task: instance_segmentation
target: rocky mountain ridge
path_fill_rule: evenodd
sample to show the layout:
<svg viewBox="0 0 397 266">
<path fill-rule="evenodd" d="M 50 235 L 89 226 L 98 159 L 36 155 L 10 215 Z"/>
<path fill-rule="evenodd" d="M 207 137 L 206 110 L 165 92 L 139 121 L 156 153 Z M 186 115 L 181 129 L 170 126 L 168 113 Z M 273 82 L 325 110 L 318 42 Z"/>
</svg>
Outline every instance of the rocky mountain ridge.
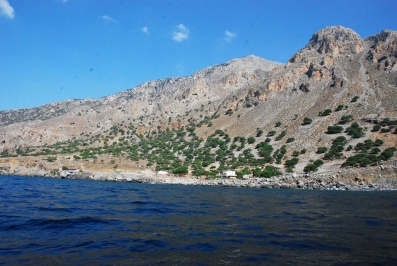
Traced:
<svg viewBox="0 0 397 266">
<path fill-rule="evenodd" d="M 306 150 L 300 154 L 297 170 L 303 171 L 303 167 L 319 158 L 317 150 L 320 146 L 331 150 L 335 136 L 348 137 L 345 144 L 353 147 L 343 152 L 343 157 L 353 156 L 356 152 L 353 148 L 362 141 L 382 139 L 385 149 L 397 146 L 394 121 L 397 121 L 397 32 L 388 30 L 364 39 L 352 30 L 339 26 L 325 28 L 313 34 L 307 45 L 290 58 L 287 64 L 276 63 L 254 56 L 235 59 L 223 64 L 206 68 L 186 77 L 170 78 L 146 82 L 132 89 L 99 99 L 73 100 L 48 104 L 38 108 L 4 111 L 0 112 L 0 153 L 5 157 L 17 154 L 29 155 L 34 151 L 53 150 L 51 146 L 72 141 L 84 143 L 86 148 L 114 146 L 127 147 L 159 135 L 167 130 L 186 130 L 195 134 L 186 140 L 191 141 L 196 138 L 206 140 L 218 132 L 224 132 L 231 137 L 255 138 L 255 142 L 232 152 L 235 157 L 242 156 L 247 148 L 254 158 L 260 158 L 259 152 L 254 150 L 256 144 L 267 141 L 277 150 L 287 147 L 287 151 L 279 164 L 293 158 L 298 151 Z M 358 122 L 363 130 L 363 136 L 351 139 L 348 134 L 341 132 L 336 135 L 327 133 L 328 126 L 340 125 L 344 117 L 350 117 L 349 123 Z M 328 169 L 342 165 L 341 157 L 326 161 L 324 168 Z M 180 164 L 188 163 L 182 152 L 177 156 Z M 218 169 L 223 164 L 216 161 L 207 166 Z M 382 131 L 371 129 L 376 125 L 382 125 Z M 145 157 L 135 167 L 147 164 Z M 127 137 L 116 132 L 133 132 Z M 302 122 L 307 118 L 312 121 L 308 124 Z M 284 135 L 280 140 L 276 140 L 278 135 Z M 346 131 L 349 125 L 341 125 Z M 219 148 L 211 150 L 215 155 Z"/>
</svg>

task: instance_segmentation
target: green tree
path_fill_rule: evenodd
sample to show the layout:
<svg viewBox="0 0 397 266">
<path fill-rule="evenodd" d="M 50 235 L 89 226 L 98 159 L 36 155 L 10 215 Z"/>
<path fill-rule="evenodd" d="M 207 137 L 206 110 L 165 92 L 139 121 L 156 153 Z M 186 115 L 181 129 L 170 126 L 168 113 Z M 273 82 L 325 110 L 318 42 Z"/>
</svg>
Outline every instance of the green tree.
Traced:
<svg viewBox="0 0 397 266">
<path fill-rule="evenodd" d="M 350 127 L 346 128 L 345 132 L 349 135 L 350 135 L 354 138 L 359 138 L 364 136 L 366 134 L 363 131 L 363 130 L 357 122 L 353 122 Z"/>
<path fill-rule="evenodd" d="M 379 161 L 379 159 L 375 156 L 377 155 L 369 154 L 365 154 L 361 153 L 350 157 L 342 164 L 342 167 L 355 166 L 359 166 L 364 167 L 368 165 L 372 165 Z"/>
<path fill-rule="evenodd" d="M 392 147 L 385 149 L 380 155 L 378 158 L 381 160 L 386 161 L 393 157 L 394 155 L 395 150 L 396 152 L 396 148 Z"/>
<path fill-rule="evenodd" d="M 241 171 L 237 171 L 236 174 L 238 178 L 241 178 L 245 175 L 249 175 L 251 172 L 248 167 L 246 167 Z"/>
<path fill-rule="evenodd" d="M 352 121 L 353 120 L 353 116 L 351 115 L 343 115 L 340 121 L 339 120 L 339 124 L 345 124 Z"/>
<path fill-rule="evenodd" d="M 261 172 L 260 176 L 262 177 L 269 178 L 273 176 L 281 175 L 282 174 L 277 167 L 271 166 L 272 165 L 267 165 L 263 171 Z"/>
<path fill-rule="evenodd" d="M 292 172 L 296 165 L 299 161 L 299 159 L 297 158 L 293 158 L 289 160 L 287 160 L 285 161 L 285 165 L 287 168 L 287 170 L 288 172 Z"/>
<path fill-rule="evenodd" d="M 263 134 L 263 130 L 258 128 L 257 131 L 256 137 L 261 137 Z"/>
<path fill-rule="evenodd" d="M 57 157 L 53 156 L 49 156 L 47 159 L 48 162 L 53 162 L 57 160 Z"/>
<path fill-rule="evenodd" d="M 304 167 L 304 171 L 305 173 L 314 172 L 318 170 L 318 168 L 315 164 L 311 163 L 308 164 Z"/>
<path fill-rule="evenodd" d="M 312 119 L 307 117 L 306 116 L 303 120 L 302 125 L 308 125 L 312 123 Z"/>
<path fill-rule="evenodd" d="M 375 125 L 374 126 L 372 130 L 371 129 L 372 132 L 376 132 L 380 130 L 381 129 L 381 125 L 377 124 Z"/>
<path fill-rule="evenodd" d="M 325 163 L 320 159 L 317 159 L 317 160 L 312 163 L 317 166 L 318 167 L 319 167 Z"/>
<path fill-rule="evenodd" d="M 256 139 L 255 138 L 251 136 L 251 138 L 250 136 L 247 140 L 248 144 L 253 144 L 254 143 Z"/>
<path fill-rule="evenodd" d="M 318 116 L 327 116 L 331 114 L 332 112 L 332 110 L 330 109 L 326 109 L 318 114 L 320 115 Z"/>
<path fill-rule="evenodd" d="M 334 134 L 341 133 L 343 131 L 343 127 L 341 126 L 336 125 L 334 126 L 328 126 L 327 131 L 326 133 L 329 134 Z"/>
<path fill-rule="evenodd" d="M 318 147 L 317 151 L 316 152 L 317 154 L 321 154 L 327 152 L 328 148 L 326 147 Z"/>
<path fill-rule="evenodd" d="M 187 174 L 188 172 L 188 167 L 186 166 L 181 166 L 181 165 L 177 167 L 173 170 L 173 174 Z"/>
<path fill-rule="evenodd" d="M 281 140 L 286 134 L 286 131 L 282 131 L 275 139 L 277 141 Z"/>
<path fill-rule="evenodd" d="M 269 131 L 267 135 L 269 137 L 274 136 L 276 133 L 276 131 L 272 130 L 273 131 Z"/>
<path fill-rule="evenodd" d="M 335 109 L 335 113 L 336 112 L 343 110 L 344 105 L 337 105 L 339 106 Z"/>
</svg>

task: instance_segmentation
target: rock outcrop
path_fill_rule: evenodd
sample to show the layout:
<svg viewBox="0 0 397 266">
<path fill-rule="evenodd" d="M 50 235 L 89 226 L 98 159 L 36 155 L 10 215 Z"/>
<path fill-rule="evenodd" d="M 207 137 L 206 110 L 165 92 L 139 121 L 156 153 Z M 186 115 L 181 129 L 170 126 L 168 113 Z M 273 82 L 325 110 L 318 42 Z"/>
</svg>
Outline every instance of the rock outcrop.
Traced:
<svg viewBox="0 0 397 266">
<path fill-rule="evenodd" d="M 372 36 L 366 39 L 371 43 L 371 48 L 368 53 L 367 59 L 373 63 L 377 64 L 377 68 L 380 70 L 387 71 L 385 70 L 397 71 L 397 33 L 389 30 L 384 30 L 380 33 Z"/>
</svg>

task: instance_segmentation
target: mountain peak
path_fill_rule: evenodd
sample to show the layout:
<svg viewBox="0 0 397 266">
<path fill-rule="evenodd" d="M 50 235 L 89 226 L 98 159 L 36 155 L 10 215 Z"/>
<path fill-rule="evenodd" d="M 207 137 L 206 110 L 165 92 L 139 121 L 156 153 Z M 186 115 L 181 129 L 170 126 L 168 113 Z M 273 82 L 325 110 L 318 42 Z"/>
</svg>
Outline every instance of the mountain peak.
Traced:
<svg viewBox="0 0 397 266">
<path fill-rule="evenodd" d="M 391 39 L 395 40 L 397 37 L 397 33 L 396 31 L 392 31 L 387 29 L 383 29 L 379 34 L 373 35 L 367 38 L 370 40 L 377 42 L 385 42 L 390 39 Z"/>
<path fill-rule="evenodd" d="M 328 54 L 337 55 L 341 53 L 356 53 L 362 51 L 362 45 L 360 44 L 361 38 L 356 32 L 351 29 L 340 26 L 329 26 L 331 27 L 326 27 L 314 33 L 308 44 L 305 48 L 314 49 L 321 54 Z"/>
<path fill-rule="evenodd" d="M 276 67 L 282 65 L 281 63 L 272 61 L 253 55 L 249 55 L 247 56 L 233 59 L 221 64 L 216 65 L 205 68 L 194 73 L 193 77 L 197 78 L 201 78 L 210 75 L 218 75 L 227 72 L 233 73 L 242 72 L 254 72 L 259 70 L 264 71 L 270 71 Z"/>
</svg>

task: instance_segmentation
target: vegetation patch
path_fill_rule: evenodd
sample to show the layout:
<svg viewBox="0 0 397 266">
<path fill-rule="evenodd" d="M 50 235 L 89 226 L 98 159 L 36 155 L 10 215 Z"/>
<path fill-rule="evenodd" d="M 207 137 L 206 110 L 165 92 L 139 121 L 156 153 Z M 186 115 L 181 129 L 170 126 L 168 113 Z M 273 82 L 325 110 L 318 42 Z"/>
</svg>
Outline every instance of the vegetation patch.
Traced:
<svg viewBox="0 0 397 266">
<path fill-rule="evenodd" d="M 302 125 L 307 125 L 311 124 L 313 120 L 311 118 L 305 117 L 303 120 Z"/>
<path fill-rule="evenodd" d="M 343 127 L 338 125 L 333 125 L 335 126 L 328 126 L 326 133 L 329 134 L 337 134 L 342 132 L 343 131 Z"/>
<path fill-rule="evenodd" d="M 359 138 L 364 136 L 366 134 L 363 131 L 363 130 L 357 122 L 353 122 L 350 127 L 346 128 L 345 132 L 353 138 Z"/>
</svg>

